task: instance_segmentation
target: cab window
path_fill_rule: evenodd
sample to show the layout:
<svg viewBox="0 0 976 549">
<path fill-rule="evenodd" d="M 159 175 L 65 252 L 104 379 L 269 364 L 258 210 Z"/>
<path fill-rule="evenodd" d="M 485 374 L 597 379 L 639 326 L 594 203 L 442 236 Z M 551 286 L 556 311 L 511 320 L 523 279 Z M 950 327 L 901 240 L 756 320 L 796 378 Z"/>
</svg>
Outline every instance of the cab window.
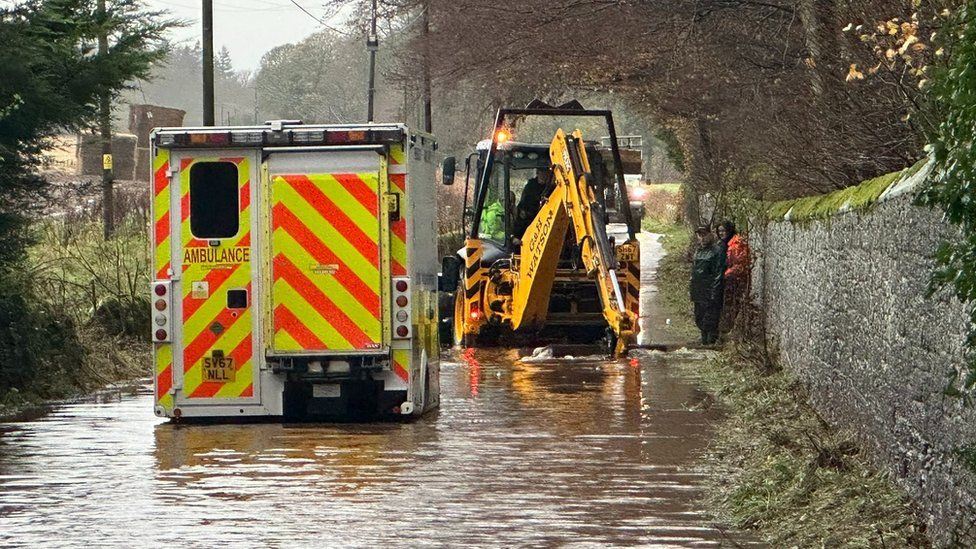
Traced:
<svg viewBox="0 0 976 549">
<path fill-rule="evenodd" d="M 192 165 L 189 178 L 190 182 L 189 198 L 190 206 L 190 226 L 193 236 L 200 239 L 220 239 L 234 237 L 239 232 L 239 209 L 238 166 L 230 162 L 199 162 Z"/>
<path fill-rule="evenodd" d="M 479 228 L 479 238 L 492 240 L 504 243 L 506 236 L 507 213 L 510 209 L 506 181 L 506 176 L 509 168 L 503 164 L 496 164 L 486 191 L 484 203 L 481 214 L 481 220 Z"/>
</svg>

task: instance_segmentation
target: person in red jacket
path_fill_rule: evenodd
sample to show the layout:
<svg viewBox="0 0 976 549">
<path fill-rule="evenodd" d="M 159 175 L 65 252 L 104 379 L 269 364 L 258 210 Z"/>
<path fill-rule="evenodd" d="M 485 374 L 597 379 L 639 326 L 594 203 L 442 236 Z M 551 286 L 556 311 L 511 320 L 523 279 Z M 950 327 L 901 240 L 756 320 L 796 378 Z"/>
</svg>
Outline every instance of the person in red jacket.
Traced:
<svg viewBox="0 0 976 549">
<path fill-rule="evenodd" d="M 723 310 L 721 326 L 721 331 L 726 334 L 731 330 L 745 300 L 750 282 L 751 270 L 751 262 L 749 246 L 745 238 L 737 232 L 734 224 L 730 221 L 726 221 L 716 229 L 719 237 L 724 244 L 726 252 L 726 268 L 724 273 L 723 290 Z"/>
</svg>

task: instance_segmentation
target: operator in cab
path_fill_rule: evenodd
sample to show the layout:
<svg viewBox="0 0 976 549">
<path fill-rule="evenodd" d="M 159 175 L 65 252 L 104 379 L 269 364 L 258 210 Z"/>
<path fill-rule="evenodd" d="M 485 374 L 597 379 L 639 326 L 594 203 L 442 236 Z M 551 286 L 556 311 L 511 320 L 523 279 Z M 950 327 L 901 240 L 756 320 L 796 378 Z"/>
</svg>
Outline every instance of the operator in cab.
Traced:
<svg viewBox="0 0 976 549">
<path fill-rule="evenodd" d="M 515 210 L 515 218 L 513 228 L 513 238 L 521 240 L 528 227 L 539 213 L 543 201 L 552 183 L 552 172 L 548 169 L 538 168 L 535 176 L 527 181 Z"/>
</svg>

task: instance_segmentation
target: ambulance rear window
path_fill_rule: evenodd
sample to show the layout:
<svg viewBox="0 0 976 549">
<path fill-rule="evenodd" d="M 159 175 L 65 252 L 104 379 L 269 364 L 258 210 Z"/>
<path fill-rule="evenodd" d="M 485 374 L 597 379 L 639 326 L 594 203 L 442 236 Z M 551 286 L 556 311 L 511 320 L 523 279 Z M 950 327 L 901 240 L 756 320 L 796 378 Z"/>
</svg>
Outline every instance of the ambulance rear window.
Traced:
<svg viewBox="0 0 976 549">
<path fill-rule="evenodd" d="M 239 231 L 239 212 L 238 167 L 232 162 L 197 162 L 190 169 L 190 225 L 193 236 L 202 239 L 217 239 L 234 237 Z"/>
</svg>

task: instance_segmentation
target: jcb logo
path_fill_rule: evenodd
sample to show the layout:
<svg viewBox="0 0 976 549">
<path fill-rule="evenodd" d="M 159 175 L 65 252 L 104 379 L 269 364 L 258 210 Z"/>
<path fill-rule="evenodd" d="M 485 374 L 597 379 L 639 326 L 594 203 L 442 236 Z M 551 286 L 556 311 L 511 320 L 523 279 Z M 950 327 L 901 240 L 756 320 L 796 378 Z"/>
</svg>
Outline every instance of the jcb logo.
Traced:
<svg viewBox="0 0 976 549">
<path fill-rule="evenodd" d="M 207 382 L 227 383 L 235 381 L 236 377 L 236 370 L 234 366 L 234 361 L 232 357 L 225 356 L 223 350 L 214 350 L 210 357 L 204 357 L 202 371 L 202 381 Z"/>
</svg>

